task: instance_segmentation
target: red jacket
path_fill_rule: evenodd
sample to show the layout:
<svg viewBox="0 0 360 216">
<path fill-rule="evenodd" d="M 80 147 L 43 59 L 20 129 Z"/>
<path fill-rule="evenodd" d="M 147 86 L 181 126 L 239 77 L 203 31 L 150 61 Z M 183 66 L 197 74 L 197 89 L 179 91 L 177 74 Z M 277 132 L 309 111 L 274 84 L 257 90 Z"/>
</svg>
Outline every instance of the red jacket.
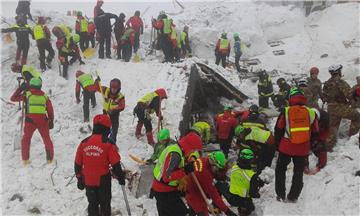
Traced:
<svg viewBox="0 0 360 216">
<path fill-rule="evenodd" d="M 275 142 L 279 144 L 278 151 L 291 156 L 307 156 L 310 150 L 310 141 L 300 144 L 295 144 L 291 143 L 290 139 L 284 137 L 286 125 L 284 110 L 279 116 L 276 123 L 275 128 Z M 298 95 L 299 96 L 294 96 L 289 99 L 290 106 L 299 105 L 305 105 L 306 103 L 306 99 L 304 96 Z M 317 136 L 319 131 L 318 124 L 318 120 L 316 117 L 315 119 L 311 126 L 311 139 L 313 139 Z"/>
<path fill-rule="evenodd" d="M 63 55 L 61 49 L 65 46 L 67 41 L 66 37 L 61 37 L 63 38 L 58 38 L 58 40 L 56 42 L 56 46 L 59 51 L 60 56 L 62 56 Z M 69 51 L 75 53 L 78 58 L 81 58 L 80 53 L 80 51 L 78 45 L 72 41 L 71 41 L 68 48 L 71 50 Z"/>
<path fill-rule="evenodd" d="M 132 31 L 129 35 L 128 39 L 127 40 L 121 39 L 121 44 L 123 45 L 129 42 L 130 42 L 131 46 L 134 46 L 135 38 L 135 31 Z"/>
<path fill-rule="evenodd" d="M 47 116 L 47 118 L 49 121 L 53 121 L 54 119 L 54 113 L 52 104 L 50 99 L 48 98 L 47 97 L 46 105 L 47 115 L 46 114 L 28 114 L 26 110 L 25 109 L 26 117 L 28 117 L 34 119 L 43 119 Z M 20 90 L 21 89 L 17 89 L 13 94 L 10 99 L 11 101 L 15 102 L 20 101 L 24 101 L 26 104 L 26 99 L 25 92 Z M 42 95 L 46 94 L 42 91 L 37 89 L 30 88 L 29 91 L 34 95 Z M 25 103 L 25 108 L 27 107 Z"/>
<path fill-rule="evenodd" d="M 95 34 L 96 26 L 94 23 L 89 23 L 88 28 L 88 34 L 90 35 L 94 35 Z"/>
<path fill-rule="evenodd" d="M 216 46 L 216 50 L 220 53 L 218 54 L 225 55 L 229 55 L 230 53 L 231 47 L 230 42 L 226 50 L 221 50 L 220 47 L 220 43 L 221 39 L 218 39 Z"/>
<path fill-rule="evenodd" d="M 137 16 L 133 16 L 131 17 L 130 17 L 128 21 L 126 23 L 127 26 L 131 26 L 134 30 L 137 34 L 138 33 L 143 31 L 143 23 L 141 18 Z"/>
<path fill-rule="evenodd" d="M 225 140 L 229 139 L 233 132 L 237 124 L 237 121 L 235 117 L 233 116 L 231 111 L 226 111 L 222 114 L 217 115 L 215 119 L 216 123 L 217 138 L 220 139 Z"/>
<path fill-rule="evenodd" d="M 75 24 L 75 30 L 76 32 L 80 32 L 80 22 L 82 19 L 86 19 L 82 16 L 78 16 L 78 17 Z"/>
<path fill-rule="evenodd" d="M 77 149 L 75 161 L 76 165 L 81 167 L 81 173 L 84 177 L 86 187 L 87 186 L 100 186 L 100 177 L 109 174 L 109 165 L 113 166 L 114 165 L 120 162 L 120 156 L 117 151 L 116 146 L 108 142 L 103 142 L 101 134 L 94 134 L 81 142 Z"/>
<path fill-rule="evenodd" d="M 212 199 L 214 203 L 222 212 L 227 212 L 228 208 L 222 199 L 216 188 L 213 183 L 214 177 L 212 173 L 211 168 L 208 157 L 201 157 L 199 160 L 203 163 L 202 170 L 196 171 L 194 173 L 206 195 L 211 199 Z M 208 211 L 207 206 L 195 182 L 191 176 L 190 176 L 187 189 L 186 198 L 187 202 L 192 209 L 197 213 L 205 213 L 205 215 L 208 215 Z"/>
</svg>

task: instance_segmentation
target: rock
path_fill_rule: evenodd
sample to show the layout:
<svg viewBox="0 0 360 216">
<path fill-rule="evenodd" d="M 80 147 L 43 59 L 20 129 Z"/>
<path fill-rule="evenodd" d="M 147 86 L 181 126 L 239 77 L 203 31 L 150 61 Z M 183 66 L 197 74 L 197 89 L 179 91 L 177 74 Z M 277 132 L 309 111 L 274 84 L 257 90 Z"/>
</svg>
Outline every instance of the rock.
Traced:
<svg viewBox="0 0 360 216">
<path fill-rule="evenodd" d="M 14 194 L 10 199 L 10 201 L 13 201 L 17 199 L 21 202 L 23 201 L 23 196 L 19 194 Z"/>
<path fill-rule="evenodd" d="M 324 58 L 328 57 L 328 54 L 324 54 L 320 56 L 320 58 Z"/>
<path fill-rule="evenodd" d="M 41 214 L 41 211 L 36 207 L 34 207 L 28 210 L 28 212 L 32 214 Z"/>
</svg>

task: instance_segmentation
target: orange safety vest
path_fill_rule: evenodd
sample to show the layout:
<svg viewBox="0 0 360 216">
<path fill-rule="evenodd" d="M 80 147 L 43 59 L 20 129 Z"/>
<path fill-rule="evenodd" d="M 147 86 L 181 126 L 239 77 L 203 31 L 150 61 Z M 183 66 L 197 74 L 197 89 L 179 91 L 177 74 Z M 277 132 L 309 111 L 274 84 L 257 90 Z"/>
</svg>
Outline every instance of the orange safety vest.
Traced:
<svg viewBox="0 0 360 216">
<path fill-rule="evenodd" d="M 295 106 L 285 107 L 286 131 L 284 138 L 285 137 L 290 139 L 291 143 L 296 144 L 301 144 L 310 141 L 311 131 L 311 126 L 314 121 L 316 116 L 313 110 L 312 110 L 305 106 L 300 106 L 299 105 Z"/>
</svg>

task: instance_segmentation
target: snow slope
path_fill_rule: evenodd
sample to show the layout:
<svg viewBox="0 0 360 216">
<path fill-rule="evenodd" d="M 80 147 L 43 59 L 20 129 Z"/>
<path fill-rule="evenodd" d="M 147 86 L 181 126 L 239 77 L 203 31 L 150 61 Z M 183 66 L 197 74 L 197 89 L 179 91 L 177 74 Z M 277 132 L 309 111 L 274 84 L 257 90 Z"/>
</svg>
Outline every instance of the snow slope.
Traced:
<svg viewBox="0 0 360 216">
<path fill-rule="evenodd" d="M 127 168 L 136 170 L 138 166 L 128 158 L 128 153 L 133 153 L 147 158 L 153 151 L 144 138 L 138 140 L 133 136 L 135 124 L 133 120 L 132 110 L 138 99 L 146 93 L 161 87 L 168 89 L 169 99 L 164 102 L 165 125 L 176 135 L 186 88 L 189 69 L 195 58 L 176 64 L 160 64 L 161 54 L 159 58 L 149 57 L 140 63 L 126 63 L 114 60 L 85 60 L 86 66 L 79 66 L 77 62 L 70 69 L 69 81 L 59 77 L 55 61 L 52 70 L 48 70 L 42 75 L 44 82 L 43 90 L 48 93 L 55 109 L 55 128 L 50 132 L 54 143 L 56 164 L 45 165 L 44 148 L 40 136 L 36 132 L 32 140 L 30 157 L 31 165 L 24 168 L 20 162 L 20 151 L 13 151 L 13 138 L 18 130 L 17 120 L 20 115 L 15 106 L 1 103 L 1 122 L 2 214 L 7 215 L 23 215 L 30 214 L 27 210 L 36 207 L 45 215 L 85 215 L 87 203 L 85 194 L 77 189 L 75 180 L 68 184 L 73 173 L 73 160 L 78 143 L 90 133 L 86 124 L 82 123 L 82 104 L 76 105 L 74 92 L 75 84 L 75 72 L 78 68 L 90 73 L 99 70 L 103 85 L 107 85 L 112 78 L 117 77 L 122 81 L 122 90 L 126 98 L 126 109 L 121 113 L 118 140 L 122 160 Z M 199 45 L 194 46 L 194 54 L 200 58 L 210 59 L 209 65 L 213 67 L 243 92 L 252 98 L 241 106 L 257 102 L 257 90 L 255 84 L 249 80 L 239 81 L 236 72 L 216 66 L 212 62 L 214 45 L 221 30 L 229 31 L 229 38 L 232 32 L 239 32 L 244 40 L 253 45 L 245 52 L 245 56 L 260 58 L 263 67 L 270 70 L 275 69 L 296 74 L 306 73 L 309 67 L 317 64 L 321 70 L 320 78 L 324 81 L 328 78 L 326 67 L 335 62 L 344 64 L 345 79 L 352 85 L 355 81 L 354 76 L 359 74 L 359 65 L 353 64 L 353 59 L 359 55 L 359 47 L 345 48 L 342 41 L 355 39 L 359 41 L 359 4 L 351 3 L 334 5 L 324 11 L 311 14 L 308 18 L 304 18 L 300 9 L 290 10 L 290 7 L 272 7 L 266 4 L 254 4 L 250 2 L 213 3 L 204 5 L 199 3 L 188 6 L 183 14 L 173 17 L 179 28 L 186 24 L 190 25 L 191 40 Z M 271 182 L 261 190 L 262 198 L 255 200 L 256 214 L 261 215 L 359 215 L 359 192 L 360 178 L 352 175 L 359 169 L 360 157 L 357 145 L 358 136 L 353 137 L 340 139 L 334 152 L 329 155 L 328 164 L 321 172 L 314 176 L 304 176 L 304 188 L 297 204 L 280 203 L 275 200 L 274 183 L 274 168 L 266 169 L 266 176 Z M 1 63 L 2 77 L 0 86 L 2 97 L 7 100 L 16 88 L 16 75 L 9 70 L 12 60 Z M 144 197 L 137 199 L 129 194 L 130 204 L 134 215 L 156 215 L 155 202 Z M 116 215 L 127 215 L 120 188 L 114 180 L 113 189 L 112 209 Z M 49 27 L 62 21 L 72 26 L 75 20 L 73 17 L 66 17 L 62 11 L 54 12 L 39 10 L 41 14 L 50 15 L 54 18 Z M 265 42 L 273 39 L 281 39 L 286 43 L 282 47 L 287 53 L 283 56 L 272 56 L 272 49 Z M 14 56 L 16 44 L 2 44 L 1 52 L 2 61 Z M 33 40 L 29 55 L 29 63 L 38 67 L 37 50 Z M 91 110 L 91 116 L 101 112 L 101 96 L 97 94 L 97 107 Z M 20 194 L 24 201 L 10 200 L 14 194 Z M 292 172 L 288 171 L 287 187 L 289 190 Z M 315 164 L 314 157 L 310 156 L 311 165 Z M 319 58 L 324 53 L 328 54 L 328 58 Z M 150 29 L 144 33 L 147 41 Z M 79 132 L 82 127 L 85 133 Z M 142 55 L 146 51 L 141 49 Z"/>
</svg>

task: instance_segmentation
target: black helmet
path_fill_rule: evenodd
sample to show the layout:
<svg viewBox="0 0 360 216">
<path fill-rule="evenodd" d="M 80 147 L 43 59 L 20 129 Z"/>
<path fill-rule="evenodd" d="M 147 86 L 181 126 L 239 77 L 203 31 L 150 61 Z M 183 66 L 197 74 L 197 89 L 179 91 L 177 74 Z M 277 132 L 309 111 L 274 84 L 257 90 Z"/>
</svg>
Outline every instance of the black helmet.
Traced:
<svg viewBox="0 0 360 216">
<path fill-rule="evenodd" d="M 110 88 L 118 89 L 117 90 L 116 94 L 117 93 L 120 91 L 121 87 L 121 81 L 119 79 L 115 78 L 111 80 L 110 83 Z"/>
<path fill-rule="evenodd" d="M 125 17 L 126 17 L 124 13 L 120 13 L 119 16 L 120 19 L 125 19 Z"/>
<path fill-rule="evenodd" d="M 254 104 L 250 106 L 249 109 L 250 113 L 259 113 L 259 107 L 256 105 Z"/>
<path fill-rule="evenodd" d="M 140 16 L 140 11 L 139 10 L 135 11 L 135 15 L 134 13 L 135 16 Z"/>
<path fill-rule="evenodd" d="M 279 87 L 281 85 L 287 82 L 286 81 L 284 78 L 279 78 L 276 82 Z"/>
</svg>

